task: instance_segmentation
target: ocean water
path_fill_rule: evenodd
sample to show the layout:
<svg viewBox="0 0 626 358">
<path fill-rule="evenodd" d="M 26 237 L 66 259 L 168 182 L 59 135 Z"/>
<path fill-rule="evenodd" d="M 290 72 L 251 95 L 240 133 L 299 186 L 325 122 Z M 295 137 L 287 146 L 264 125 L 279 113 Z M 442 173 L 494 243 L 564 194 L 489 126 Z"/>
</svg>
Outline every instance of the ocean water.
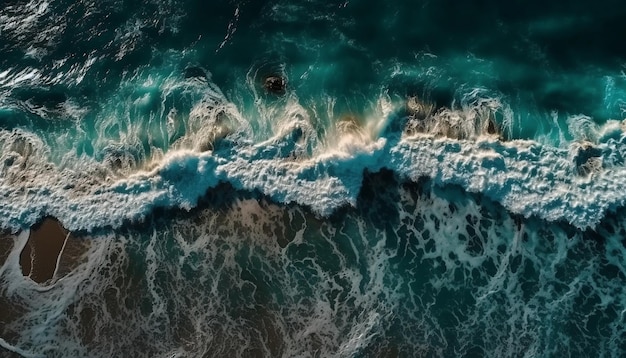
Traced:
<svg viewBox="0 0 626 358">
<path fill-rule="evenodd" d="M 612 0 L 556 2 L 528 1 L 214 0 L 3 0 L 0 11 L 0 357 L 621 357 L 626 355 L 626 27 L 626 5 Z M 58 220 L 69 233 L 50 278 L 39 282 L 24 267 L 38 223 L 47 218 Z M 278 78 L 285 88 L 268 89 L 267 78 Z"/>
</svg>

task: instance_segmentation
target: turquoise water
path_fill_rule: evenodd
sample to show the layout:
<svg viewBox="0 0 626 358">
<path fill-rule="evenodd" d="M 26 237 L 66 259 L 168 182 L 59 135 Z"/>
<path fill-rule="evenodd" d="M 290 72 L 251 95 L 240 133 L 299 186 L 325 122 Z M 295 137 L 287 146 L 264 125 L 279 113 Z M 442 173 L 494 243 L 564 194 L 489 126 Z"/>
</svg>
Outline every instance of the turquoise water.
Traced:
<svg viewBox="0 0 626 358">
<path fill-rule="evenodd" d="M 625 7 L 616 1 L 553 3 L 540 2 L 366 1 L 120 1 L 10 0 L 0 10 L 0 227 L 10 241 L 0 275 L 0 352 L 6 355 L 54 357 L 78 356 L 215 357 L 227 356 L 482 357 L 622 356 L 626 353 L 624 244 L 626 76 Z M 38 284 L 21 273 L 19 257 L 33 225 L 50 216 L 57 219 L 87 247 L 70 269 L 60 268 L 50 281 Z M 275 93 L 264 86 L 268 77 L 280 78 L 286 88 Z"/>
</svg>

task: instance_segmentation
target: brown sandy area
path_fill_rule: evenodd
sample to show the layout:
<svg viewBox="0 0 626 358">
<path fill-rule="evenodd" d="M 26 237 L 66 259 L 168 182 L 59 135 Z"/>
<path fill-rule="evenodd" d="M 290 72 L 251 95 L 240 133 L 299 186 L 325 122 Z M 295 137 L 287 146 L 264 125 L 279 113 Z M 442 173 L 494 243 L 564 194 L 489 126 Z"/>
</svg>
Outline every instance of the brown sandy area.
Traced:
<svg viewBox="0 0 626 358">
<path fill-rule="evenodd" d="M 22 273 L 38 283 L 50 282 L 66 275 L 87 259 L 86 254 L 90 246 L 90 241 L 70 235 L 63 227 L 59 221 L 53 218 L 47 218 L 32 227 L 28 240 L 20 255 L 20 264 Z M 0 337 L 10 343 L 18 339 L 20 335 L 11 325 L 18 319 L 29 312 L 29 308 L 7 296 L 4 288 L 0 284 Z M 0 265 L 4 264 L 14 245 L 16 237 L 10 234 L 0 232 Z M 8 351 L 0 345 L 0 357 L 19 357 L 20 355 Z"/>
<path fill-rule="evenodd" d="M 68 233 L 56 219 L 50 218 L 46 218 L 40 223 L 32 227 L 28 241 L 21 254 L 20 259 L 20 264 L 24 275 L 29 277 L 34 281 L 38 283 L 43 283 L 53 278 L 57 265 L 58 259 L 66 240 Z"/>
</svg>

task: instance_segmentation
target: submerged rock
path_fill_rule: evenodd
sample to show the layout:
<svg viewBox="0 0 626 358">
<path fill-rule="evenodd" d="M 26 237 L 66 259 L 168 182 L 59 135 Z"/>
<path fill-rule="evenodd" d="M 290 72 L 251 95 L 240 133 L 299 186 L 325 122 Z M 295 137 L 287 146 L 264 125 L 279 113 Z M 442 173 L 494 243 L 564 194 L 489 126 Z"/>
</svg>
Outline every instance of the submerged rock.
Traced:
<svg viewBox="0 0 626 358">
<path fill-rule="evenodd" d="M 280 76 L 273 75 L 265 78 L 263 86 L 267 92 L 278 95 L 283 95 L 286 91 L 286 82 L 284 78 Z"/>
<path fill-rule="evenodd" d="M 576 167 L 577 174 L 581 176 L 585 176 L 591 174 L 591 173 L 600 171 L 602 167 L 602 151 L 589 142 L 584 142 L 576 146 L 574 150 L 573 160 Z"/>
<path fill-rule="evenodd" d="M 199 67 L 193 66 L 191 66 L 184 69 L 184 77 L 187 79 L 197 79 L 205 81 L 209 79 L 205 70 Z"/>
<path fill-rule="evenodd" d="M 496 125 L 494 121 L 491 119 L 488 120 L 487 129 L 487 133 L 490 134 L 495 135 L 499 135 L 499 129 Z"/>
</svg>

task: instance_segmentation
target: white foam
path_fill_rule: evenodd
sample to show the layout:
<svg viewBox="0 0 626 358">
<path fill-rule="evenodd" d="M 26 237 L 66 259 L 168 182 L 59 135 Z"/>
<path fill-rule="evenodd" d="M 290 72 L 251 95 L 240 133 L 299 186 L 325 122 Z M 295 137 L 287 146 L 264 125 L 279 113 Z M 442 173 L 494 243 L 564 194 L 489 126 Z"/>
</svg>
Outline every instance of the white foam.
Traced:
<svg viewBox="0 0 626 358">
<path fill-rule="evenodd" d="M 160 356 L 201 356 L 218 351 L 245 357 L 252 351 L 274 356 L 310 356 L 312 351 L 324 356 L 354 357 L 369 351 L 378 356 L 393 350 L 401 356 L 414 354 L 438 356 L 469 355 L 477 350 L 487 356 L 518 356 L 556 349 L 571 355 L 589 351 L 590 344 L 559 333 L 564 322 L 579 331 L 590 328 L 599 353 L 620 352 L 619 339 L 624 333 L 620 312 L 626 296 L 617 271 L 625 272 L 622 258 L 626 250 L 618 240 L 624 228 L 617 223 L 604 248 L 598 248 L 579 231 L 570 236 L 561 227 L 536 220 L 518 221 L 487 200 L 476 201 L 454 188 L 420 190 L 412 186 L 386 189 L 374 184 L 376 202 L 389 204 L 387 212 L 360 210 L 339 216 L 338 220 L 319 221 L 300 207 L 287 207 L 247 198 L 216 209 L 201 210 L 191 218 L 176 217 L 147 231 L 121 230 L 112 235 L 94 237 L 83 260 L 72 271 L 43 288 L 21 275 L 18 258 L 29 236 L 28 229 L 14 239 L 14 246 L 0 272 L 1 294 L 7 298 L 9 310 L 19 306 L 18 314 L 8 320 L 6 331 L 17 333 L 1 345 L 25 354 L 102 357 L 137 351 Z M 133 177 L 138 185 L 158 175 L 160 169 Z M 191 160 L 182 153 L 172 163 Z M 587 320 L 599 316 L 604 320 Z"/>
<path fill-rule="evenodd" d="M 623 143 L 626 139 L 618 122 L 610 120 L 605 129 L 588 128 L 601 139 L 596 146 L 603 156 L 597 160 L 602 166 L 588 176 L 579 176 L 572 156 L 576 149 L 557 148 L 531 141 L 517 140 L 504 143 L 493 137 L 483 136 L 468 141 L 419 134 L 410 136 L 386 138 L 380 137 L 391 112 L 390 101 L 379 104 L 378 117 L 367 118 L 365 125 L 353 131 L 343 129 L 334 134 L 337 138 L 318 147 L 311 155 L 295 156 L 285 152 L 296 150 L 299 139 L 294 130 L 312 131 L 302 116 L 291 124 L 281 122 L 273 138 L 256 144 L 242 138 L 221 149 L 205 152 L 188 149 L 178 149 L 158 156 L 159 161 L 151 171 L 137 173 L 121 179 L 92 160 L 84 157 L 64 161 L 64 168 L 57 168 L 46 161 L 48 149 L 35 135 L 22 131 L 0 131 L 1 157 L 0 195 L 5 203 L 0 209 L 0 226 L 17 230 L 31 225 L 44 215 L 54 215 L 70 230 L 91 230 L 101 227 L 118 227 L 126 221 L 139 221 L 157 207 L 191 209 L 206 192 L 221 182 L 231 183 L 236 189 L 261 192 L 278 202 L 306 205 L 320 215 L 328 215 L 341 206 L 355 204 L 360 190 L 363 170 L 377 171 L 383 168 L 391 169 L 405 180 L 417 181 L 420 177 L 429 177 L 438 185 L 458 185 L 468 191 L 480 193 L 502 204 L 511 211 L 526 216 L 537 216 L 547 220 L 565 220 L 578 227 L 595 226 L 608 212 L 626 204 L 626 196 L 621 189 L 626 172 L 622 163 L 626 153 Z M 248 129 L 234 133 L 240 137 L 249 133 Z M 236 110 L 232 108 L 228 111 L 238 117 Z M 236 126 L 244 126 L 238 118 Z"/>
</svg>

